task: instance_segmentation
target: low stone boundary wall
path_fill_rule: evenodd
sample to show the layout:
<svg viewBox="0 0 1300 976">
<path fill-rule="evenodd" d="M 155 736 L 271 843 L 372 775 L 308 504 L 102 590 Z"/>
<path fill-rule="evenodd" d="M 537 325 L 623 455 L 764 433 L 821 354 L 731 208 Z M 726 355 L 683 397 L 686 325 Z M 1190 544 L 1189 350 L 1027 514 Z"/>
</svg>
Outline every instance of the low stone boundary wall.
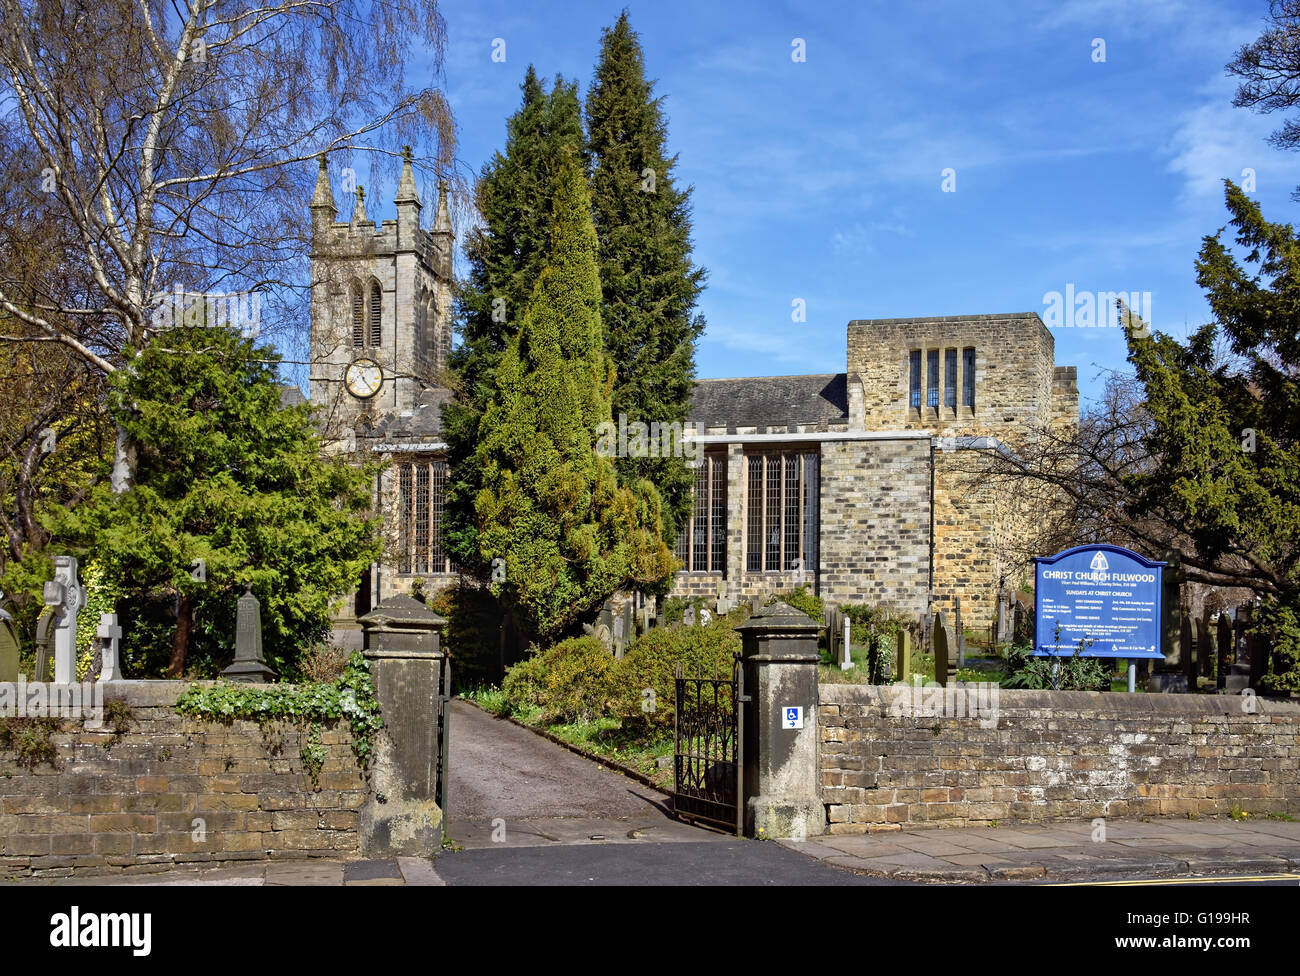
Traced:
<svg viewBox="0 0 1300 976">
<path fill-rule="evenodd" d="M 937 689 L 820 684 L 821 780 L 831 834 L 897 829 L 902 825 L 962 826 L 1000 821 L 1135 816 L 1212 816 L 1236 812 L 1300 814 L 1300 704 L 1234 696 L 998 690 L 990 712 L 987 698 L 960 716 L 934 699 Z"/>
<path fill-rule="evenodd" d="M 315 784 L 299 756 L 308 730 L 293 723 L 234 720 L 228 723 L 179 715 L 171 706 L 190 684 L 156 680 L 105 683 L 105 700 L 124 699 L 132 711 L 120 735 L 109 716 L 98 730 L 87 728 L 80 719 L 63 719 L 63 729 L 49 736 L 55 762 L 39 761 L 30 770 L 19 764 L 13 749 L 0 751 L 0 876 L 57 876 L 150 871 L 178 863 L 353 855 L 359 851 L 358 815 L 370 792 L 353 750 L 347 720 L 323 724 L 319 744 L 326 750 Z"/>
</svg>

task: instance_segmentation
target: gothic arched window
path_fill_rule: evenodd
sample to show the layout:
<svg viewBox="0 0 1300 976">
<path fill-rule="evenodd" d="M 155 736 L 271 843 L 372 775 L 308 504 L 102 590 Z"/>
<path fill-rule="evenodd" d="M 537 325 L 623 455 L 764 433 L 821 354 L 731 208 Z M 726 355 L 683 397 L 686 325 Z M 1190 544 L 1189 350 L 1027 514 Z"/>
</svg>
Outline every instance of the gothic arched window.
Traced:
<svg viewBox="0 0 1300 976">
<path fill-rule="evenodd" d="M 370 287 L 369 304 L 369 346 L 374 347 L 382 346 L 382 293 L 378 282 L 372 282 Z"/>
<path fill-rule="evenodd" d="M 352 345 L 356 348 L 362 348 L 365 343 L 364 303 L 361 286 L 354 282 L 350 288 L 352 333 Z"/>
</svg>

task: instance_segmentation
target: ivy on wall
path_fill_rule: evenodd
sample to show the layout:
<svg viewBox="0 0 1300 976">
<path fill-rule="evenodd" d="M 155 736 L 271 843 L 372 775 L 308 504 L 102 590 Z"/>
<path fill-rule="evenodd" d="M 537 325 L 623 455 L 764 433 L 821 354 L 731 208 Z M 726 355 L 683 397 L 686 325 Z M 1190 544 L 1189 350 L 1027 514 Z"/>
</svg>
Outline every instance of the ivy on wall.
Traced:
<svg viewBox="0 0 1300 976">
<path fill-rule="evenodd" d="M 309 739 L 303 757 L 305 768 L 319 772 L 322 748 L 319 743 L 319 722 L 346 718 L 351 730 L 353 751 L 363 769 L 368 768 L 373 749 L 374 735 L 383 725 L 369 672 L 360 653 L 354 651 L 340 676 L 335 682 L 263 687 L 254 687 L 226 682 L 208 686 L 192 685 L 174 704 L 178 712 L 195 717 L 218 721 L 250 719 L 262 722 L 286 720 L 301 724 L 310 723 Z"/>
</svg>

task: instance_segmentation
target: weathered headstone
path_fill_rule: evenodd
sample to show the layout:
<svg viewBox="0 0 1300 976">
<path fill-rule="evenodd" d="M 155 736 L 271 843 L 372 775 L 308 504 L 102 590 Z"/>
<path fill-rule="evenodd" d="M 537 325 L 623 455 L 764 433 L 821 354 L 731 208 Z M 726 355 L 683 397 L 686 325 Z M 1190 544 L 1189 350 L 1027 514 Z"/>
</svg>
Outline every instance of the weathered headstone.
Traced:
<svg viewBox="0 0 1300 976">
<path fill-rule="evenodd" d="M 683 611 L 683 618 L 682 622 L 684 626 L 690 627 L 695 625 L 695 606 L 691 603 L 687 603 Z"/>
<path fill-rule="evenodd" d="M 716 608 L 718 614 L 724 616 L 730 612 L 734 605 L 732 600 L 727 596 L 728 584 L 726 580 L 722 580 L 718 582 Z"/>
<path fill-rule="evenodd" d="M 50 681 L 52 677 L 53 653 L 53 643 L 55 614 L 51 607 L 46 607 L 38 617 L 35 641 L 36 653 L 35 673 L 30 677 L 32 681 L 45 682 Z"/>
<path fill-rule="evenodd" d="M 265 662 L 263 656 L 260 611 L 260 603 L 252 593 L 250 587 L 237 603 L 236 638 L 236 653 L 234 662 L 222 672 L 222 676 L 234 682 L 266 682 L 275 677 L 275 673 Z"/>
<path fill-rule="evenodd" d="M 613 631 L 612 638 L 613 652 L 616 659 L 621 659 L 624 653 L 627 628 L 625 615 L 618 615 L 613 620 Z"/>
<path fill-rule="evenodd" d="M 997 604 L 997 612 L 994 639 L 996 644 L 1007 640 L 1007 609 L 1008 595 L 1005 590 L 998 593 Z"/>
<path fill-rule="evenodd" d="M 75 556 L 56 556 L 54 560 L 55 568 L 54 579 L 44 584 L 43 594 L 45 604 L 53 610 L 52 620 L 54 651 L 54 682 L 60 684 L 70 684 L 75 682 L 77 616 L 84 602 L 84 592 L 77 577 L 78 565 Z"/>
<path fill-rule="evenodd" d="M 911 675 L 911 657 L 910 634 L 905 628 L 900 628 L 896 636 L 896 668 L 895 673 L 896 679 L 905 682 L 909 682 Z"/>
<path fill-rule="evenodd" d="M 957 663 L 959 667 L 965 667 L 965 640 L 960 597 L 955 597 L 955 633 L 956 641 Z"/>
<path fill-rule="evenodd" d="M 830 606 L 825 608 L 824 621 L 826 629 L 827 649 L 832 662 L 836 662 L 841 659 L 842 627 L 840 613 L 837 608 Z"/>
<path fill-rule="evenodd" d="M 935 674 L 937 683 L 947 687 L 955 683 L 956 673 L 955 639 L 944 618 L 944 614 L 941 611 L 935 615 L 933 637 L 935 660 Z"/>
<path fill-rule="evenodd" d="M 848 615 L 842 615 L 843 629 L 843 655 L 840 664 L 841 670 L 851 670 L 854 666 L 851 656 L 851 651 L 852 645 L 851 638 L 852 634 L 851 619 Z"/>
<path fill-rule="evenodd" d="M 120 665 L 120 640 L 122 633 L 116 613 L 103 613 L 100 617 L 97 633 L 100 645 L 102 663 L 98 681 L 115 681 L 124 680 Z"/>
<path fill-rule="evenodd" d="M 1180 626 L 1180 662 L 1188 684 L 1188 690 L 1193 692 L 1196 688 L 1197 676 L 1197 666 L 1195 658 L 1193 626 L 1191 618 L 1187 615 L 1182 615 Z"/>
<path fill-rule="evenodd" d="M 1196 650 L 1199 673 L 1202 677 L 1212 677 L 1214 672 L 1215 651 L 1214 644 L 1214 634 L 1208 610 L 1204 610 L 1201 620 L 1196 621 Z"/>
<path fill-rule="evenodd" d="M 0 681 L 7 682 L 16 682 L 18 678 L 20 644 L 12 616 L 0 606 Z"/>
<path fill-rule="evenodd" d="M 1219 614 L 1217 629 L 1216 643 L 1217 651 L 1217 666 L 1216 689 L 1221 690 L 1226 689 L 1228 672 L 1232 658 L 1233 648 L 1233 630 L 1231 618 L 1225 611 Z"/>
</svg>

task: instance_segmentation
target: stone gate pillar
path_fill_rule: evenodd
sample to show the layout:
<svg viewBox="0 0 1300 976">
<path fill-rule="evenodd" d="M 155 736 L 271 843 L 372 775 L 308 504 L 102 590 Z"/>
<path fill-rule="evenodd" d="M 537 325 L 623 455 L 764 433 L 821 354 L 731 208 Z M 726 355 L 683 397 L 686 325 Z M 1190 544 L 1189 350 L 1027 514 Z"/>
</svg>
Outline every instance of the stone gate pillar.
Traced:
<svg viewBox="0 0 1300 976">
<path fill-rule="evenodd" d="M 441 680 L 444 656 L 439 635 L 446 621 L 411 596 L 399 595 L 384 601 L 359 619 L 364 629 L 366 657 L 378 700 L 383 726 L 376 738 L 373 771 L 373 793 L 361 811 L 359 822 L 362 850 L 369 856 L 431 856 L 439 851 L 443 832 L 443 811 L 438 807 L 437 784 L 440 754 L 439 727 Z"/>
<path fill-rule="evenodd" d="M 747 836 L 802 839 L 823 833 L 826 822 L 820 783 L 820 737 L 818 727 L 818 622 L 781 602 L 763 608 L 736 629 L 742 634 L 744 687 L 749 697 L 742 730 L 744 754 L 745 827 Z"/>
</svg>

